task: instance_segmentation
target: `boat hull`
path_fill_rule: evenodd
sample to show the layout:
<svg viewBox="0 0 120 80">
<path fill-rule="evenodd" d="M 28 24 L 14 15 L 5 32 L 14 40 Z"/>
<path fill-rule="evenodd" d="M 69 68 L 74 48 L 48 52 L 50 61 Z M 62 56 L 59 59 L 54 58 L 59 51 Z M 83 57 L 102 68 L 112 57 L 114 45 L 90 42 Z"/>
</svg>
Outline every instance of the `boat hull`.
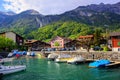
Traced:
<svg viewBox="0 0 120 80">
<path fill-rule="evenodd" d="M 105 67 L 105 65 L 110 64 L 110 61 L 108 60 L 100 59 L 102 60 L 97 60 L 89 64 L 89 67 Z"/>
<path fill-rule="evenodd" d="M 85 59 L 84 58 L 80 56 L 81 57 L 75 57 L 70 60 L 67 61 L 67 63 L 72 64 L 77 64 L 85 61 Z"/>
<path fill-rule="evenodd" d="M 21 71 L 26 69 L 26 66 L 3 66 L 1 70 L 0 68 L 0 74 L 3 74 L 4 75 L 13 73 Z"/>
<path fill-rule="evenodd" d="M 60 63 L 64 63 L 73 58 L 58 58 L 54 60 L 56 61 L 54 62 Z"/>
</svg>

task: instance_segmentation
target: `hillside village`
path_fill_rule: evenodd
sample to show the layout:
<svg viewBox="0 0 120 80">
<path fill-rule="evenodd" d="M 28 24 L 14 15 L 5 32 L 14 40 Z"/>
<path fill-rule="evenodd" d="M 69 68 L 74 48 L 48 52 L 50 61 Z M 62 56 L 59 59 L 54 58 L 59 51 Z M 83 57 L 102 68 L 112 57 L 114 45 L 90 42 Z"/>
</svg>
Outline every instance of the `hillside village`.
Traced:
<svg viewBox="0 0 120 80">
<path fill-rule="evenodd" d="M 104 37 L 97 38 L 99 39 L 98 43 L 99 41 L 99 45 L 95 45 L 94 41 L 95 37 L 94 33 L 93 35 L 91 35 L 79 36 L 78 38 L 73 40 L 65 37 L 57 36 L 55 37 L 47 43 L 48 42 L 44 42 L 39 40 L 29 40 L 22 37 L 18 34 L 17 34 L 14 32 L 2 32 L 4 33 L 0 33 L 0 36 L 11 39 L 12 40 L 16 43 L 17 46 L 22 46 L 31 51 L 39 51 L 43 50 L 48 51 L 57 51 L 55 50 L 64 51 L 68 51 L 79 50 L 83 51 L 81 50 L 85 51 L 88 47 L 90 50 L 91 51 L 113 51 L 117 52 L 120 51 L 120 33 L 118 32 L 116 32 L 110 33 L 108 38 L 107 39 Z M 102 45 L 105 46 L 107 47 L 102 47 Z M 109 49 L 106 49 L 107 48 Z"/>
</svg>

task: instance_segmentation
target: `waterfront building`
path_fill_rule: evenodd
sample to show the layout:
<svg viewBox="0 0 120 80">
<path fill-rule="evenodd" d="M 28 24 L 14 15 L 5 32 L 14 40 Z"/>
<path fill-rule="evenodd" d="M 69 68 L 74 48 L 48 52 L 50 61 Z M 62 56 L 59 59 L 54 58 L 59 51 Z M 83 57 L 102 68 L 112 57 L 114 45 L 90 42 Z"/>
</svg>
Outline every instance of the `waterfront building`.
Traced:
<svg viewBox="0 0 120 80">
<path fill-rule="evenodd" d="M 26 40 L 25 42 L 25 46 L 27 46 L 30 50 L 35 51 L 39 51 L 46 48 L 50 48 L 50 44 L 39 40 Z"/>
<path fill-rule="evenodd" d="M 8 38 L 12 40 L 18 45 L 23 45 L 24 43 L 24 38 L 21 36 L 12 31 L 7 31 L 9 32 L 4 32 L 0 33 L 0 37 L 1 36 Z"/>
<path fill-rule="evenodd" d="M 110 33 L 110 37 L 109 44 L 112 48 L 112 51 L 120 51 L 120 32 L 112 32 L 114 33 Z"/>
<path fill-rule="evenodd" d="M 55 37 L 50 41 L 51 47 L 52 48 L 66 48 L 75 47 L 76 44 L 72 42 L 74 42 L 74 41 L 68 38 L 57 36 Z M 72 43 L 72 44 L 71 45 L 71 43 Z"/>
</svg>

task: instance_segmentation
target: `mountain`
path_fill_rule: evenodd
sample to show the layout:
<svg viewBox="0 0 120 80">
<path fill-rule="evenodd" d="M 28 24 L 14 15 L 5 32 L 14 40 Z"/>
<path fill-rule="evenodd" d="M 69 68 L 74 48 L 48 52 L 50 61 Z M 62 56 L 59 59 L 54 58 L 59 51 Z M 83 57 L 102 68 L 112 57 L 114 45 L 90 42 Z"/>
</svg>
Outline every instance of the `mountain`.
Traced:
<svg viewBox="0 0 120 80">
<path fill-rule="evenodd" d="M 120 2 L 119 2 L 115 4 L 108 4 L 100 3 L 99 5 L 93 4 L 86 6 L 81 6 L 76 9 L 77 10 L 91 10 L 96 12 L 100 12 L 101 14 L 101 12 L 105 13 L 106 12 L 112 12 L 110 13 L 120 14 Z"/>
<path fill-rule="evenodd" d="M 97 26 L 112 25 L 120 23 L 120 1 L 119 3 L 113 4 L 106 4 L 100 3 L 99 5 L 93 4 L 86 6 L 80 6 L 77 8 L 71 11 L 65 12 L 64 15 L 63 13 L 61 18 L 64 20 L 73 20 L 79 22 L 80 22 L 91 25 Z"/>
<path fill-rule="evenodd" d="M 115 4 L 107 4 L 101 3 L 97 5 L 96 4 L 92 4 L 87 6 L 80 6 L 73 10 L 65 12 L 65 13 L 58 15 L 43 15 L 38 12 L 38 11 L 30 9 L 32 10 L 30 10 L 24 11 L 18 14 L 14 14 L 14 13 L 10 15 L 10 13 L 8 13 L 0 12 L 0 31 L 13 30 L 21 34 L 21 35 L 25 35 L 26 33 L 26 35 L 30 33 L 34 30 L 36 30 L 42 27 L 52 23 L 60 21 L 64 22 L 69 21 L 74 21 L 78 23 L 80 23 L 87 24 L 87 25 L 100 27 L 101 26 L 106 27 L 106 25 L 109 26 L 114 26 L 115 29 L 119 27 L 120 23 L 120 2 L 119 2 Z M 113 25 L 118 25 L 117 27 Z"/>
</svg>

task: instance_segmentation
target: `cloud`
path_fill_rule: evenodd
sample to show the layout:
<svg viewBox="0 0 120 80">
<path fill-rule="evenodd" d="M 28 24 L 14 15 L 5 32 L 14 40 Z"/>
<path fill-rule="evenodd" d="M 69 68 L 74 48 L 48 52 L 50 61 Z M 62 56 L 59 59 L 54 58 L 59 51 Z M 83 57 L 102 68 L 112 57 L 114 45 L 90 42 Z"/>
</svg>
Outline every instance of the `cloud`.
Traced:
<svg viewBox="0 0 120 80">
<path fill-rule="evenodd" d="M 71 10 L 81 5 L 85 5 L 93 3 L 98 3 L 106 1 L 106 3 L 109 3 L 109 0 L 3 0 L 4 2 L 3 6 L 5 10 L 10 10 L 14 12 L 19 13 L 26 10 L 31 9 L 37 10 L 38 11 L 43 14 L 47 15 L 48 14 L 59 14 L 64 12 L 67 11 Z M 111 2 L 114 1 L 116 2 L 116 0 L 111 0 Z"/>
</svg>

